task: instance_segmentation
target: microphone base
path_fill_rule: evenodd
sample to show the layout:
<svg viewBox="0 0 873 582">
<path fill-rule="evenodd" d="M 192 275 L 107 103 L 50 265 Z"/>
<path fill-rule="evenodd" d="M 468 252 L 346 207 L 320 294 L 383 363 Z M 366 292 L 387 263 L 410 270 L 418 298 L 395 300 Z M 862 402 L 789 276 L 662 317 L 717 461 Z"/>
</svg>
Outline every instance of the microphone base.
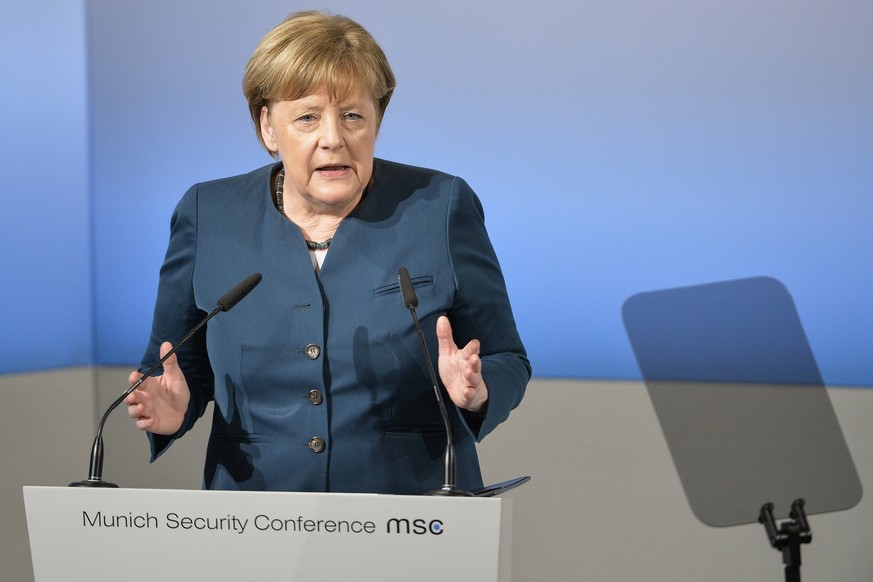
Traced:
<svg viewBox="0 0 873 582">
<path fill-rule="evenodd" d="M 101 479 L 88 479 L 81 481 L 73 482 L 68 485 L 70 487 L 84 487 L 107 488 L 118 488 L 118 485 L 110 482 L 104 481 Z"/>
<path fill-rule="evenodd" d="M 425 495 L 430 496 L 459 497 L 476 497 L 472 492 L 462 490 L 452 486 L 444 486 L 437 490 L 433 490 L 426 493 Z"/>
</svg>

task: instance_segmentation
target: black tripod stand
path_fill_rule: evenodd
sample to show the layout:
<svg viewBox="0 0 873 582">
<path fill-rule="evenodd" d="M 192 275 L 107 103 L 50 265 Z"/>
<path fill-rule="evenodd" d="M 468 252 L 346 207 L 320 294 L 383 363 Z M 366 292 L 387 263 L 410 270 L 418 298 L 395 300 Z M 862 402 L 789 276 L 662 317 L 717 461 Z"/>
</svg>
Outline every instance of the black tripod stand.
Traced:
<svg viewBox="0 0 873 582">
<path fill-rule="evenodd" d="M 800 497 L 792 503 L 791 510 L 789 514 L 790 519 L 781 523 L 778 531 L 773 513 L 773 503 L 766 503 L 761 508 L 758 521 L 764 525 L 772 547 L 782 552 L 785 569 L 785 582 L 800 582 L 801 551 L 800 545 L 812 542 L 812 535 L 804 509 L 805 501 Z"/>
</svg>

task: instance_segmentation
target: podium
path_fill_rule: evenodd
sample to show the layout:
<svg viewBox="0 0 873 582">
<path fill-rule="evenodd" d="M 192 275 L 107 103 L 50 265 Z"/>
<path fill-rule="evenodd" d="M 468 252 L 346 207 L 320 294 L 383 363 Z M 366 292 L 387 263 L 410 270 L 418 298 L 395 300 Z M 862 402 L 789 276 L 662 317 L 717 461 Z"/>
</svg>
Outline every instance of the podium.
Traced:
<svg viewBox="0 0 873 582">
<path fill-rule="evenodd" d="M 361 582 L 470 580 L 503 582 L 510 581 L 511 526 L 511 499 L 436 497 L 364 494 L 252 492 L 46 487 L 23 487 L 35 582 L 76 580 L 137 581 L 203 580 L 324 581 L 355 580 Z"/>
</svg>

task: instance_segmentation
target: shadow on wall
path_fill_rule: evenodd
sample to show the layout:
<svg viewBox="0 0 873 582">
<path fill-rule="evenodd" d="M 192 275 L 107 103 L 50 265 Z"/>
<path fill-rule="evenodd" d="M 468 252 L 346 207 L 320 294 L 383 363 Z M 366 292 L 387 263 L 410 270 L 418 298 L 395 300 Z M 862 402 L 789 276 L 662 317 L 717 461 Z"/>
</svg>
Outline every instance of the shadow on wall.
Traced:
<svg viewBox="0 0 873 582">
<path fill-rule="evenodd" d="M 772 278 L 758 277 L 635 294 L 623 306 L 624 322 L 652 402 L 691 507 L 698 518 L 708 525 L 725 526 L 757 522 L 763 504 L 773 502 L 778 516 L 788 516 L 792 502 L 804 498 L 809 514 L 844 510 L 859 504 L 862 494 L 861 483 L 790 294 L 783 284 Z"/>
</svg>

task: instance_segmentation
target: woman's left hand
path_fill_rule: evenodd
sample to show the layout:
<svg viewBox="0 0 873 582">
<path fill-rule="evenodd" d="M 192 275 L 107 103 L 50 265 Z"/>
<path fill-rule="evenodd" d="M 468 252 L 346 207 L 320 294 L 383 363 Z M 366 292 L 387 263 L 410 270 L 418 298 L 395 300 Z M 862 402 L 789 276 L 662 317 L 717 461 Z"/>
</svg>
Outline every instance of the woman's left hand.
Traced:
<svg viewBox="0 0 873 582">
<path fill-rule="evenodd" d="M 436 331 L 439 344 L 438 366 L 440 377 L 451 399 L 459 408 L 474 412 L 479 411 L 488 399 L 488 390 L 482 375 L 482 362 L 479 355 L 480 343 L 478 339 L 473 339 L 465 346 L 459 349 L 453 338 L 451 326 L 447 317 L 442 316 L 437 319 Z"/>
</svg>

